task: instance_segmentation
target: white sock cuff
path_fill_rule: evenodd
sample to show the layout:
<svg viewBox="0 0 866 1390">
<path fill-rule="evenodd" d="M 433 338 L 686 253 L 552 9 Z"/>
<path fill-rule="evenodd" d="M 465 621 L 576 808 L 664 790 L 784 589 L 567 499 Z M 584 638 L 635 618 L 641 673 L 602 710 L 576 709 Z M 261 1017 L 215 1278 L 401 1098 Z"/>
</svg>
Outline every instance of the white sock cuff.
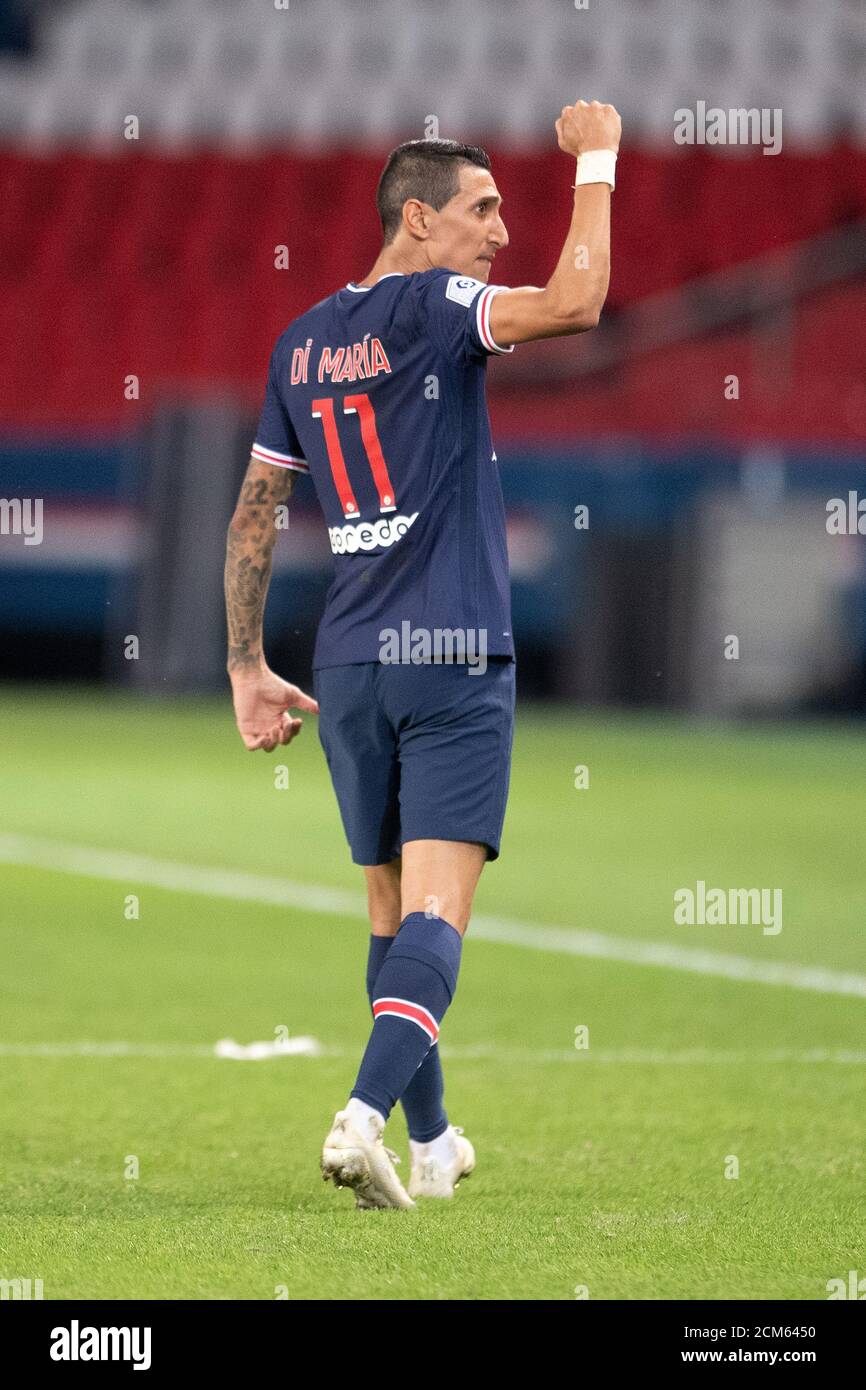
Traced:
<svg viewBox="0 0 866 1390">
<path fill-rule="evenodd" d="M 350 1115 L 357 1128 L 365 1135 L 369 1135 L 369 1121 L 374 1115 L 384 1126 L 385 1120 L 384 1116 L 373 1107 L 356 1097 L 350 1097 L 345 1108 Z"/>
</svg>

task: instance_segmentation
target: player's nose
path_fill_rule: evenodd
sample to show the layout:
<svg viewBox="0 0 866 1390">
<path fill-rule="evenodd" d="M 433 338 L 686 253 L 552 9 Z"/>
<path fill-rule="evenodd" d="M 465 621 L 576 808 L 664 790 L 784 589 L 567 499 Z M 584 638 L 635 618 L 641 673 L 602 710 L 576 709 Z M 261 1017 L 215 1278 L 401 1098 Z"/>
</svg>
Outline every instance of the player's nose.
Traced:
<svg viewBox="0 0 866 1390">
<path fill-rule="evenodd" d="M 497 217 L 496 221 L 491 231 L 491 240 L 496 251 L 505 249 L 509 243 L 509 236 L 504 223 L 501 217 Z"/>
</svg>

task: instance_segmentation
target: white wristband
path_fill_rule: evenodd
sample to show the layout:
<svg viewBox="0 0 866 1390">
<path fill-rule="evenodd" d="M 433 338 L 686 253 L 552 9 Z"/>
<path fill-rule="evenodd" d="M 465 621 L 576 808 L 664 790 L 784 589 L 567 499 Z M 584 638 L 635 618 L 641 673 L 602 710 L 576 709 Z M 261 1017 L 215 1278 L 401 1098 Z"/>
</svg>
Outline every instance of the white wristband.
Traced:
<svg viewBox="0 0 866 1390">
<path fill-rule="evenodd" d="M 575 187 L 592 183 L 605 182 L 609 184 L 612 190 L 615 186 L 615 169 L 617 153 L 609 149 L 599 149 L 585 152 L 580 154 L 577 159 L 577 170 Z"/>
</svg>

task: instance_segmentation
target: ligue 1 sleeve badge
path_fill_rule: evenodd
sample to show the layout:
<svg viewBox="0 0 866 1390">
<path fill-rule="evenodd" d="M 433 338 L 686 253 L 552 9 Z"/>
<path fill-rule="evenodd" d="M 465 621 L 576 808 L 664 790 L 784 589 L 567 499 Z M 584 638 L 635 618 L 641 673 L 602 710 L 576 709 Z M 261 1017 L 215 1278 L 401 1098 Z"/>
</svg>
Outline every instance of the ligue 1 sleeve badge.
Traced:
<svg viewBox="0 0 866 1390">
<path fill-rule="evenodd" d="M 445 293 L 447 298 L 466 307 L 470 306 L 477 295 L 485 287 L 484 282 L 471 277 L 461 276 L 451 276 L 448 280 Z"/>
</svg>

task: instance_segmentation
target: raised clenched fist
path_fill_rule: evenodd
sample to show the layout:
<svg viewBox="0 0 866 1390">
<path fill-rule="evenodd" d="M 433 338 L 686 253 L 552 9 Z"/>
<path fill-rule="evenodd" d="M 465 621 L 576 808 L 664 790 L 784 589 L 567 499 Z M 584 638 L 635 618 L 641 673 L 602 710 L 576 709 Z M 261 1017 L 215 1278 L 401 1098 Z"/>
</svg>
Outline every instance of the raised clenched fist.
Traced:
<svg viewBox="0 0 866 1390">
<path fill-rule="evenodd" d="M 590 150 L 603 149 L 618 151 L 621 135 L 621 119 L 614 106 L 596 101 L 588 102 L 580 100 L 573 105 L 563 107 L 561 114 L 555 124 L 560 149 L 575 156 Z"/>
</svg>

